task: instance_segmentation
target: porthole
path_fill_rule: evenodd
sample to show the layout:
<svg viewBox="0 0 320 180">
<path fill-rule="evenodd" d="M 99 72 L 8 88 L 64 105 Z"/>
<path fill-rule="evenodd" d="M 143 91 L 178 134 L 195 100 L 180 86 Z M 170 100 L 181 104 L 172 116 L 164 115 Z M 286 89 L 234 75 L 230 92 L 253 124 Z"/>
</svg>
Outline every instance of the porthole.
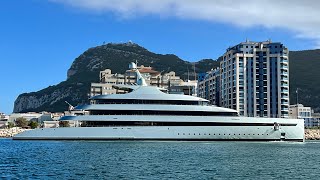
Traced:
<svg viewBox="0 0 320 180">
<path fill-rule="evenodd" d="M 189 134 L 190 136 L 190 133 Z"/>
<path fill-rule="evenodd" d="M 178 135 L 180 135 L 179 132 Z"/>
<path fill-rule="evenodd" d="M 209 135 L 211 135 L 210 133 Z"/>
<path fill-rule="evenodd" d="M 268 133 L 267 135 L 269 135 Z"/>
<path fill-rule="evenodd" d="M 199 135 L 201 135 L 200 132 Z"/>
<path fill-rule="evenodd" d="M 214 133 L 214 135 L 215 135 L 215 134 Z"/>
<path fill-rule="evenodd" d="M 203 134 L 206 135 L 206 134 L 207 133 Z"/>
<path fill-rule="evenodd" d="M 259 135 L 258 133 L 257 135 Z"/>
<path fill-rule="evenodd" d="M 219 133 L 219 135 L 220 135 L 220 134 Z"/>
<path fill-rule="evenodd" d="M 196 135 L 195 132 L 194 135 Z"/>
<path fill-rule="evenodd" d="M 226 135 L 225 133 L 224 135 Z"/>
<path fill-rule="evenodd" d="M 229 136 L 231 135 L 230 133 Z"/>
<path fill-rule="evenodd" d="M 255 135 L 254 133 L 253 135 Z"/>
<path fill-rule="evenodd" d="M 185 135 L 185 133 L 182 134 Z"/>
<path fill-rule="evenodd" d="M 239 135 L 241 135 L 240 133 Z"/>
<path fill-rule="evenodd" d="M 235 133 L 234 135 L 236 135 Z"/>
</svg>

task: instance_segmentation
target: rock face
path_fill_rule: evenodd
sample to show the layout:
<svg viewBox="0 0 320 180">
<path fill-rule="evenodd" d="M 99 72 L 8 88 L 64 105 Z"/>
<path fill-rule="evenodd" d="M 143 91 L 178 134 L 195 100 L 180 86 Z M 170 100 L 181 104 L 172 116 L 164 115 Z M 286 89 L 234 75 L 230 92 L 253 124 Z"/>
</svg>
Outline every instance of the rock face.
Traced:
<svg viewBox="0 0 320 180">
<path fill-rule="evenodd" d="M 69 102 L 73 105 L 81 104 L 87 102 L 91 82 L 99 82 L 99 71 L 103 70 L 107 68 L 111 69 L 113 73 L 124 73 L 127 69 L 129 63 L 137 61 L 140 64 L 154 67 L 156 70 L 164 72 L 175 71 L 178 76 L 187 77 L 187 72 L 188 68 L 193 73 L 193 64 L 187 61 L 185 61 L 174 55 L 168 54 L 165 55 L 153 53 L 138 45 L 133 43 L 110 43 L 108 44 L 91 48 L 86 51 L 77 58 L 73 62 L 67 73 L 67 80 L 56 85 L 44 89 L 37 92 L 27 93 L 19 95 L 14 104 L 14 112 L 43 111 L 47 111 L 54 112 L 67 110 L 68 106 L 65 101 Z M 205 59 L 195 63 L 196 65 L 196 72 L 205 72 L 219 65 L 219 62 L 211 59 Z M 189 78 L 193 78 L 191 72 Z"/>
<path fill-rule="evenodd" d="M 299 97 L 299 102 L 306 106 L 311 106 L 316 112 L 320 112 L 320 80 L 319 82 L 320 72 L 319 70 L 320 66 L 320 49 L 315 50 L 293 51 L 290 51 L 289 56 L 289 68 L 290 77 L 289 75 L 290 81 L 290 104 L 296 104 L 296 90 L 298 87 Z"/>
<path fill-rule="evenodd" d="M 38 93 L 34 93 L 24 94 L 20 95 L 15 102 L 14 107 L 14 112 L 18 112 L 39 111 L 44 111 L 55 112 L 57 108 L 59 111 L 67 110 L 68 106 L 65 102 L 67 100 L 71 102 L 81 102 L 81 98 L 83 93 L 78 90 L 77 88 L 73 88 L 73 86 L 68 86 L 70 87 L 62 88 L 58 87 L 57 89 L 46 89 L 46 92 L 43 93 L 42 94 L 40 90 Z M 83 89 L 83 84 L 78 85 L 78 89 Z M 58 105 L 62 107 L 61 108 L 56 106 Z M 86 98 L 82 99 L 86 101 Z"/>
</svg>

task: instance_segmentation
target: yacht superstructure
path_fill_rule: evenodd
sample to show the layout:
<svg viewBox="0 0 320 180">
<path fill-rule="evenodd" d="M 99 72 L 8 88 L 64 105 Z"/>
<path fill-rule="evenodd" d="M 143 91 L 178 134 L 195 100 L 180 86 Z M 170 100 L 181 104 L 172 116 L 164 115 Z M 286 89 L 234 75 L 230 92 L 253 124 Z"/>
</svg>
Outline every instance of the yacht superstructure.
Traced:
<svg viewBox="0 0 320 180">
<path fill-rule="evenodd" d="M 78 106 L 74 108 L 73 112 L 84 112 L 82 113 L 74 113 L 71 115 L 62 117 L 60 121 L 75 121 L 76 127 L 44 128 L 37 129 L 24 132 L 13 137 L 13 139 L 44 140 L 190 140 L 195 141 L 226 140 L 261 141 L 304 141 L 304 124 L 303 120 L 295 119 L 239 117 L 237 111 L 230 109 L 208 105 L 208 101 L 202 98 L 184 95 L 170 94 L 164 93 L 162 88 L 147 86 L 143 78 L 136 69 L 138 81 L 138 85 L 117 85 L 116 88 L 128 91 L 126 94 L 113 94 L 96 96 L 91 98 L 91 104 Z M 130 67 L 135 68 L 134 63 Z"/>
</svg>

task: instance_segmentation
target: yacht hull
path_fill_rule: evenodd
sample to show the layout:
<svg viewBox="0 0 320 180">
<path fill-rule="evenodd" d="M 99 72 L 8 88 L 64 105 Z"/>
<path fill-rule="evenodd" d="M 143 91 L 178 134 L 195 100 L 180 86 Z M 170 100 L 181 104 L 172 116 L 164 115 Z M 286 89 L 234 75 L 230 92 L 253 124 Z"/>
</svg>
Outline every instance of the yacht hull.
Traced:
<svg viewBox="0 0 320 180">
<path fill-rule="evenodd" d="M 252 126 L 243 127 L 229 126 L 213 126 L 209 127 L 197 126 L 188 127 L 172 126 L 163 126 L 159 127 L 155 126 L 147 126 L 123 127 L 81 127 L 59 128 L 45 128 L 26 131 L 13 137 L 16 140 L 143 140 L 178 141 L 300 141 L 300 142 L 304 141 L 304 129 L 298 126 L 287 126 L 283 127 L 279 130 L 275 130 L 274 127 Z"/>
</svg>

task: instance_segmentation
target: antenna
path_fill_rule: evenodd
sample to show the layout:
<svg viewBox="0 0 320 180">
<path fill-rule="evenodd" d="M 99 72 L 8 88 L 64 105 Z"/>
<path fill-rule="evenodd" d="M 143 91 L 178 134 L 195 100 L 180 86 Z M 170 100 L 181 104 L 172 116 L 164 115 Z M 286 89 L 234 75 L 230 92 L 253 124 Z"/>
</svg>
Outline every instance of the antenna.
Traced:
<svg viewBox="0 0 320 180">
<path fill-rule="evenodd" d="M 194 76 L 196 82 L 196 74 L 195 67 L 195 63 L 193 64 L 194 70 L 194 74 L 195 78 Z"/>
<path fill-rule="evenodd" d="M 74 106 L 69 103 L 70 102 L 65 101 L 65 103 L 69 105 L 68 111 L 69 110 L 70 111 L 74 109 Z"/>
<path fill-rule="evenodd" d="M 299 88 L 297 88 L 296 91 L 296 100 L 298 106 L 298 94 Z"/>
<path fill-rule="evenodd" d="M 189 80 L 189 68 L 187 64 L 187 80 Z"/>
</svg>

